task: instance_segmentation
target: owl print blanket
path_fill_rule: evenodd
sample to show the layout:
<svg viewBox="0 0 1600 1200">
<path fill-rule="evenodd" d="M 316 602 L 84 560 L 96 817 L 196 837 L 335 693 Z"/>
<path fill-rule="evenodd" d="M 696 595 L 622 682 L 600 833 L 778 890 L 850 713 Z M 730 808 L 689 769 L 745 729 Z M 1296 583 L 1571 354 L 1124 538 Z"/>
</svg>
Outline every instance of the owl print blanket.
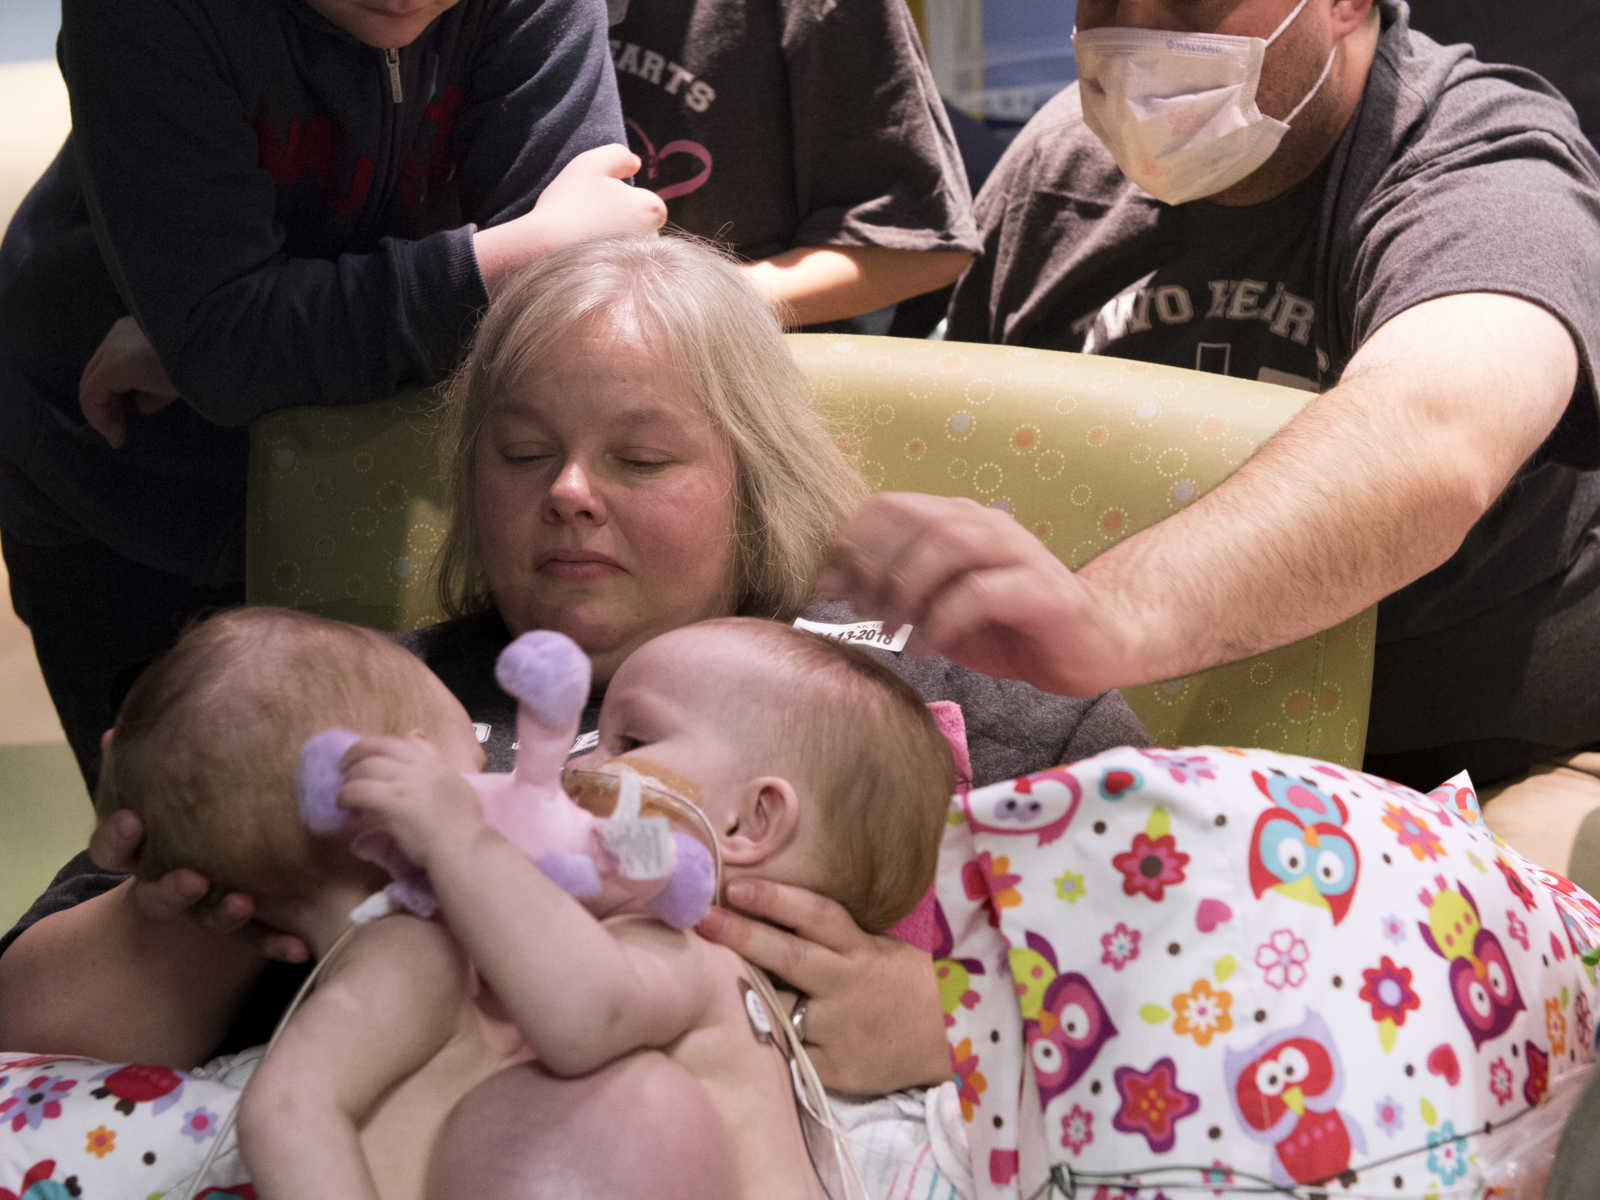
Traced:
<svg viewBox="0 0 1600 1200">
<path fill-rule="evenodd" d="M 954 1071 L 981 1196 L 1134 1197 L 1236 1195 L 1471 1197 L 1518 1194 L 1554 1151 L 1551 1093 L 1572 1094 L 1594 1060 L 1596 981 L 1589 951 L 1600 942 L 1600 905 L 1565 880 L 1524 860 L 1485 828 L 1469 783 L 1459 778 L 1426 795 L 1344 767 L 1265 751 L 1125 749 L 957 797 L 947 826 L 937 887 L 937 967 Z"/>
</svg>

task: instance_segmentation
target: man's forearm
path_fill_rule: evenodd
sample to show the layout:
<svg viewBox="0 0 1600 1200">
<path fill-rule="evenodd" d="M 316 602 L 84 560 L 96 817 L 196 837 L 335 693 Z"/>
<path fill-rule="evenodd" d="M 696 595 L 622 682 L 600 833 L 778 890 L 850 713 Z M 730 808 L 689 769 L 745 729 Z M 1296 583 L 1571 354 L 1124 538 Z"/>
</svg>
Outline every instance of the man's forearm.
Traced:
<svg viewBox="0 0 1600 1200">
<path fill-rule="evenodd" d="M 1560 331 L 1540 345 L 1555 319 L 1509 297 L 1450 297 L 1402 314 L 1372 338 L 1339 385 L 1319 397 L 1226 481 L 1185 510 L 1114 546 L 1078 572 L 1095 593 L 1113 598 L 1130 649 L 1125 677 L 1104 681 L 1109 688 L 1170 678 L 1276 647 L 1331 627 L 1445 562 L 1558 420 L 1575 375 L 1575 359 L 1563 361 Z M 1517 366 L 1501 379 L 1488 364 L 1479 369 L 1465 346 L 1458 364 L 1407 362 L 1406 340 L 1437 339 L 1440 322 L 1451 322 L 1468 339 L 1475 320 L 1532 320 L 1524 350 L 1536 362 Z M 1499 342 L 1508 354 L 1517 338 Z"/>
</svg>

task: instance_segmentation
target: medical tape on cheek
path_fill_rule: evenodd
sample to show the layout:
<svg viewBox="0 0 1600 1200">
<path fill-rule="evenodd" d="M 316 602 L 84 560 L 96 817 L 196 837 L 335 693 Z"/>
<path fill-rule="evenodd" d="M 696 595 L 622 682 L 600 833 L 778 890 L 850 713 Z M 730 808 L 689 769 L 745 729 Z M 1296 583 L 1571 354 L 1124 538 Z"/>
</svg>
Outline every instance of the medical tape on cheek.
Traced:
<svg viewBox="0 0 1600 1200">
<path fill-rule="evenodd" d="M 629 761 L 613 760 L 602 770 L 569 768 L 562 782 L 575 797 L 587 791 L 589 798 L 579 803 L 597 814 L 605 810 L 593 802 L 602 795 L 613 797 L 610 814 L 602 819 L 600 830 L 604 846 L 625 878 L 640 880 L 664 878 L 675 870 L 677 853 L 675 838 L 681 835 L 699 843 L 711 855 L 713 870 L 713 902 L 720 903 L 723 874 L 721 847 L 713 825 L 699 805 L 700 788 L 673 772 L 644 760 Z"/>
<path fill-rule="evenodd" d="M 660 879 L 672 873 L 677 860 L 669 822 L 663 817 L 641 817 L 643 785 L 639 773 L 625 764 L 619 764 L 616 807 L 600 829 L 607 850 L 616 862 L 619 873 L 625 878 L 636 880 Z"/>
</svg>

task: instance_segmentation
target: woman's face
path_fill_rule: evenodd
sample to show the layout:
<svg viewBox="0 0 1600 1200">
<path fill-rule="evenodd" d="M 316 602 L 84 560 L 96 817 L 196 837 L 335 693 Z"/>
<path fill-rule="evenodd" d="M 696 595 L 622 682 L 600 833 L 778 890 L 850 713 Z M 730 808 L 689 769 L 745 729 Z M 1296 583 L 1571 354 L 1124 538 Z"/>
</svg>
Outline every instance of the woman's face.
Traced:
<svg viewBox="0 0 1600 1200">
<path fill-rule="evenodd" d="M 476 485 L 473 500 L 481 557 L 496 604 L 512 634 L 548 628 L 569 635 L 591 656 L 597 681 L 604 682 L 633 649 L 659 633 L 700 619 L 731 614 L 735 471 L 730 447 L 713 431 L 699 399 L 649 353 L 608 330 L 589 328 L 565 338 L 561 352 L 491 404 L 475 450 Z"/>
</svg>

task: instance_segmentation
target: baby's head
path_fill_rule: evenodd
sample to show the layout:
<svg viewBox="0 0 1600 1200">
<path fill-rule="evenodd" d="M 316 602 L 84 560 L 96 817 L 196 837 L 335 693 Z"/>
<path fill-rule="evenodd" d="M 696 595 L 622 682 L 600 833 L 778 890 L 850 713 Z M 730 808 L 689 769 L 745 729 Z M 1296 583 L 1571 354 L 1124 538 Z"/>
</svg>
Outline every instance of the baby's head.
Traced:
<svg viewBox="0 0 1600 1200">
<path fill-rule="evenodd" d="M 123 807 L 139 813 L 146 833 L 135 873 L 155 879 L 178 866 L 192 867 L 211 880 L 215 891 L 243 890 L 262 900 L 299 898 L 330 878 L 359 874 L 381 884 L 382 873 L 351 858 L 342 841 L 314 838 L 299 820 L 293 783 L 300 747 L 309 735 L 337 724 L 372 734 L 426 733 L 462 770 L 477 770 L 482 762 L 470 718 L 421 660 L 372 630 L 286 609 L 252 607 L 226 611 L 194 626 L 140 676 L 124 701 L 108 740 L 94 804 L 102 816 Z"/>
<path fill-rule="evenodd" d="M 864 652 L 779 623 L 745 618 L 700 622 L 653 638 L 623 661 L 607 690 L 600 716 L 599 747 L 577 765 L 589 767 L 618 757 L 701 805 L 717 831 L 727 875 L 753 874 L 806 886 L 840 902 L 866 931 L 885 930 L 912 909 L 930 884 L 955 775 L 950 747 L 916 691 Z"/>
</svg>

